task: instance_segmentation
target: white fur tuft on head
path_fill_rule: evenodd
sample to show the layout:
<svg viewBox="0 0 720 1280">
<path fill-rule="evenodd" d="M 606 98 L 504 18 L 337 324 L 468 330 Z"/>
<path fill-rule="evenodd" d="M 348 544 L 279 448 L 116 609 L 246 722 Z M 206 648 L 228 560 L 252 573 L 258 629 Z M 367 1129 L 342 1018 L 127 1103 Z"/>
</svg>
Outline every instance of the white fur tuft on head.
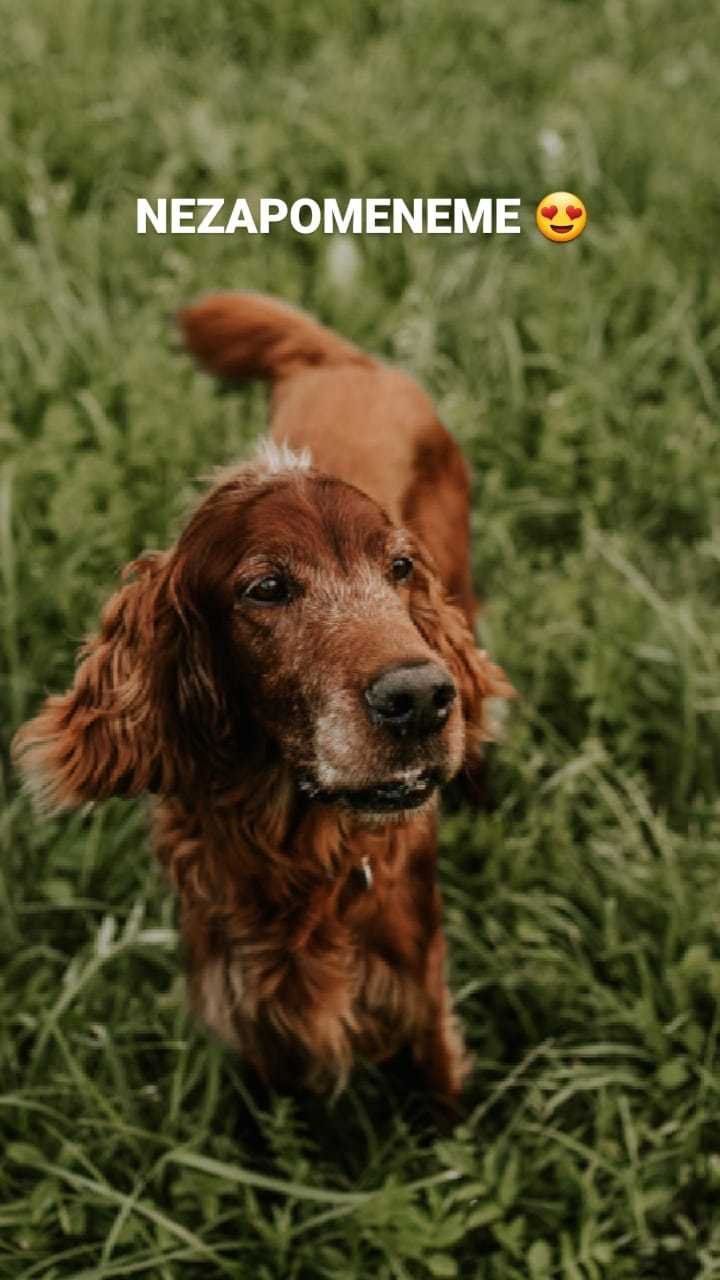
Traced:
<svg viewBox="0 0 720 1280">
<path fill-rule="evenodd" d="M 269 438 L 264 438 L 258 442 L 256 449 L 256 457 L 261 466 L 272 474 L 288 471 L 306 471 L 312 467 L 312 458 L 308 447 L 296 452 L 291 448 L 286 441 L 277 442 Z"/>
</svg>

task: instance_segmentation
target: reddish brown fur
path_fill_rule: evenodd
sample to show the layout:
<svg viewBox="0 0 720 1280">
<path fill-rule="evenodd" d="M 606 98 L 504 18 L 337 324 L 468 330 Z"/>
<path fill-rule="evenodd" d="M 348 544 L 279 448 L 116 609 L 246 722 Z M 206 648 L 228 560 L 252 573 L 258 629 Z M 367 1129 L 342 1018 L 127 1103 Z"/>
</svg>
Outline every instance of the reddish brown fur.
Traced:
<svg viewBox="0 0 720 1280">
<path fill-rule="evenodd" d="M 433 802 L 388 816 L 359 814 L 342 798 L 431 770 L 443 780 L 474 761 L 488 736 L 486 699 L 512 693 L 501 672 L 473 644 L 468 539 L 468 481 L 463 459 L 423 392 L 405 375 L 380 364 L 301 313 L 261 295 L 214 295 L 180 316 L 188 346 L 209 370 L 228 378 L 266 377 L 272 384 L 272 438 L 312 452 L 313 470 L 292 467 L 278 458 L 239 465 L 219 478 L 171 550 L 142 557 L 125 571 L 132 575 L 105 607 L 99 633 L 84 647 L 72 689 L 51 699 L 16 738 L 17 759 L 42 802 L 61 809 L 107 796 L 155 791 L 155 849 L 179 895 L 193 1003 L 206 1022 L 271 1080 L 305 1080 L 312 1088 L 345 1081 L 356 1052 L 380 1060 L 409 1041 L 433 1091 L 454 1099 L 468 1068 L 445 980 Z M 459 695 L 443 727 L 423 742 L 396 741 L 370 718 L 363 697 L 369 681 L 396 664 L 428 665 L 452 678 Z M 247 581 L 285 572 L 296 594 L 283 608 L 258 606 L 245 594 Z M 406 584 L 389 580 L 388 565 L 398 556 L 412 556 L 416 568 Z M 324 807 L 313 798 L 323 790 L 333 801 Z M 365 885 L 363 865 L 372 867 L 373 886 Z"/>
</svg>

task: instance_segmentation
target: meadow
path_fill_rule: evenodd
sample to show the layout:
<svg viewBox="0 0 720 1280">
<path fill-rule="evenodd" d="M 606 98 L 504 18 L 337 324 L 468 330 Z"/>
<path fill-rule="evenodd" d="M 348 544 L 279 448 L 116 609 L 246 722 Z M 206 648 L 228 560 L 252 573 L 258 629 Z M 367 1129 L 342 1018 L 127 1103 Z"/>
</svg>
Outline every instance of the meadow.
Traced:
<svg viewBox="0 0 720 1280">
<path fill-rule="evenodd" d="M 0 1276 L 9 1280 L 209 1280 L 426 1280 L 713 1280 L 720 1275 L 720 646 L 717 623 L 720 571 L 718 187 L 714 130 L 720 108 L 717 14 L 698 0 L 488 2 L 253 0 L 103 0 L 0 0 L 0 692 L 3 704 L 0 828 Z M 423 380 L 473 465 L 473 571 L 487 604 L 480 633 L 520 693 L 490 764 L 488 802 L 480 813 L 455 805 L 442 823 L 442 873 L 454 992 L 476 1061 L 465 1114 L 451 1131 L 439 1131 L 423 1098 L 369 1066 L 337 1100 L 258 1099 L 233 1055 L 208 1040 L 185 1012 L 173 900 L 149 860 L 146 805 L 117 801 L 47 822 L 34 816 L 9 763 L 9 739 L 47 691 L 66 687 L 75 651 L 128 558 L 171 540 L 206 471 L 243 453 L 266 423 L 262 389 L 223 395 L 181 353 L 171 318 L 180 305 L 216 287 L 256 288 L 284 295 Z M 300 237 L 285 224 L 267 236 L 137 236 L 137 196 L 310 197 L 522 197 L 522 235 Z M 590 211 L 586 233 L 566 247 L 545 242 L 533 227 L 535 202 L 558 187 L 579 193 Z"/>
</svg>

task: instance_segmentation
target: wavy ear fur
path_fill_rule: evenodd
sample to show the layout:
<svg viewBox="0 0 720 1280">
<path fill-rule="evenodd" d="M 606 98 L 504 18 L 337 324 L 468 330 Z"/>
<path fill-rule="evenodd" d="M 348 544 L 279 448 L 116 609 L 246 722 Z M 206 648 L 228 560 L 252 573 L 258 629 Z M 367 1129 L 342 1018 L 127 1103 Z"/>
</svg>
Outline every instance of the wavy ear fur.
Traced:
<svg viewBox="0 0 720 1280">
<path fill-rule="evenodd" d="M 67 693 L 48 697 L 40 713 L 18 731 L 12 751 L 33 797 L 41 808 L 51 811 L 76 807 L 85 802 L 114 795 L 135 795 L 151 787 L 160 771 L 160 736 L 158 730 L 158 709 L 154 704 L 151 676 L 147 656 L 156 634 L 158 605 L 164 580 L 163 556 L 145 556 L 128 566 L 123 575 L 137 574 L 114 594 L 103 609 L 99 631 L 81 649 L 74 681 Z"/>
<path fill-rule="evenodd" d="M 66 693 L 48 697 L 40 713 L 18 731 L 13 746 L 14 757 L 38 805 L 47 811 L 67 809 L 110 796 L 134 796 L 148 790 L 170 793 L 191 782 L 199 769 L 217 764 L 217 756 L 228 737 L 207 632 L 200 619 L 186 617 L 173 591 L 172 554 L 153 552 L 129 564 L 122 577 L 134 576 L 110 598 L 102 613 L 100 629 L 83 647 L 73 684 Z"/>
<path fill-rule="evenodd" d="M 477 648 L 463 611 L 448 599 L 427 550 L 423 549 L 416 555 L 410 606 L 413 621 L 427 643 L 443 658 L 458 684 L 466 729 L 465 767 L 470 768 L 481 759 L 483 743 L 493 740 L 496 734 L 489 705 L 490 699 L 507 699 L 515 696 L 515 692 L 501 668 L 492 662 L 485 651 Z"/>
</svg>

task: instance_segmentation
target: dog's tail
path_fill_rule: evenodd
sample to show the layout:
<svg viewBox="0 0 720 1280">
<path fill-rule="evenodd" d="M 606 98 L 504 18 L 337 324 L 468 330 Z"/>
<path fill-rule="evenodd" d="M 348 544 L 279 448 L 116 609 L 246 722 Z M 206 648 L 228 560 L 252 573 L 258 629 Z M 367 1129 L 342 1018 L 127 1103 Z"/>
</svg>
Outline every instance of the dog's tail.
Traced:
<svg viewBox="0 0 720 1280">
<path fill-rule="evenodd" d="M 178 319 L 187 347 L 207 370 L 224 379 L 241 381 L 258 378 L 276 382 L 309 367 L 353 365 L 371 366 L 374 362 L 370 357 L 303 312 L 266 295 L 249 292 L 215 293 L 179 312 Z"/>
</svg>

